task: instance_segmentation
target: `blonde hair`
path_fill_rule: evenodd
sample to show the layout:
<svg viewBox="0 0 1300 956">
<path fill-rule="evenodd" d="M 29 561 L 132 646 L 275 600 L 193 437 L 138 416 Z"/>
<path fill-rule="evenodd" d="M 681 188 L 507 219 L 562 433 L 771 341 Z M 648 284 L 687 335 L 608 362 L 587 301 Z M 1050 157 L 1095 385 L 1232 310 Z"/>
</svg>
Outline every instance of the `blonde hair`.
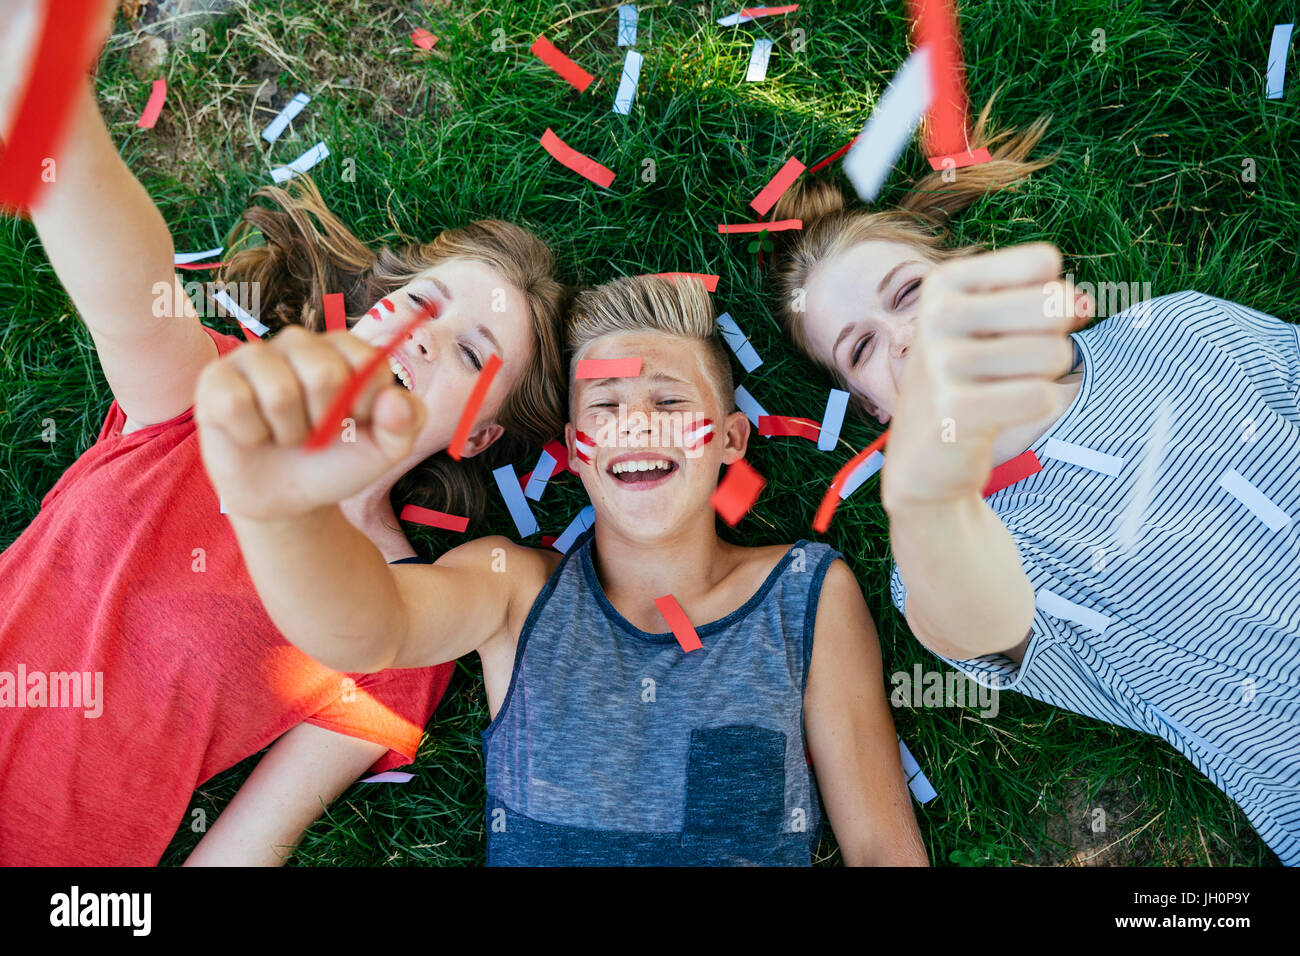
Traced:
<svg viewBox="0 0 1300 956">
<path fill-rule="evenodd" d="M 734 410 L 734 386 L 727 351 L 720 337 L 710 296 L 700 280 L 692 278 L 672 279 L 651 275 L 620 278 L 577 294 L 568 319 L 567 340 L 572 353 L 569 374 L 572 382 L 580 355 L 598 338 L 615 333 L 653 331 L 698 341 L 704 345 L 707 372 L 725 413 Z"/>
<path fill-rule="evenodd" d="M 559 435 L 565 419 L 564 383 L 559 324 L 571 292 L 554 277 L 554 257 L 545 243 L 529 231 L 501 220 L 483 220 L 443 231 L 431 242 L 375 251 L 359 239 L 328 207 L 310 177 L 297 177 L 287 190 L 268 185 L 253 193 L 279 208 L 250 205 L 232 232 L 226 246 L 237 249 L 220 273 L 220 280 L 260 282 L 261 321 L 274 331 L 294 323 L 315 331 L 324 331 L 323 295 L 343 292 L 346 315 L 353 317 L 435 265 L 454 259 L 476 260 L 496 269 L 526 300 L 533 336 L 533 352 L 495 417 L 508 434 L 481 455 L 456 462 L 441 451 L 418 464 L 395 484 L 392 493 L 396 512 L 405 503 L 480 518 L 485 504 L 486 471 L 491 464 L 512 458 Z M 260 238 L 260 244 L 240 249 L 242 243 Z"/>
<path fill-rule="evenodd" d="M 801 321 L 803 311 L 795 307 L 797 291 L 806 289 L 812 272 L 819 264 L 863 242 L 882 241 L 906 244 L 932 263 L 980 252 L 980 245 L 951 248 L 944 245 L 946 221 L 991 191 L 1010 188 L 1053 161 L 1054 157 L 1030 162 L 1027 158 L 1046 130 L 1048 118 L 1042 117 L 1020 132 L 1004 131 L 993 134 L 988 127 L 992 97 L 978 116 L 971 140 L 971 149 L 989 148 L 992 161 L 953 171 L 930 171 L 913 186 L 897 208 L 878 211 L 849 207 L 840 188 L 823 180 L 800 179 L 776 204 L 773 219 L 802 219 L 802 231 L 773 234 L 782 242 L 774 262 L 781 320 L 796 347 L 853 395 L 856 405 L 874 415 L 877 410 L 836 369 L 815 355 Z M 944 174 L 955 180 L 945 183 Z"/>
</svg>

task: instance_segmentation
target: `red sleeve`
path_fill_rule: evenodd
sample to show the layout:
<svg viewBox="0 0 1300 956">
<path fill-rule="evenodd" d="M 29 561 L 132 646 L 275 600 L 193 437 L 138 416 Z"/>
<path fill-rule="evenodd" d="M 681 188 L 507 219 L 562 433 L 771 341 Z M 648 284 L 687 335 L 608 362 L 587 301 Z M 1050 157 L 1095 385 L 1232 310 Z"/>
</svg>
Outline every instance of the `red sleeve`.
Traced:
<svg viewBox="0 0 1300 956">
<path fill-rule="evenodd" d="M 96 442 L 98 443 L 120 436 L 127 419 L 116 398 L 113 399 Z M 201 324 L 201 328 L 207 333 L 216 345 L 218 350 L 218 357 L 222 357 L 243 343 L 238 337 L 226 334 Z M 130 434 L 149 437 L 192 418 L 193 408 L 192 406 L 172 419 L 145 427 Z"/>
<path fill-rule="evenodd" d="M 410 764 L 415 758 L 425 727 L 445 692 L 455 667 L 453 661 L 435 667 L 392 669 L 373 674 L 349 675 L 355 683 L 355 688 L 345 683 L 340 694 L 304 721 L 328 730 L 386 745 L 390 750 L 371 767 L 374 773 Z"/>
</svg>

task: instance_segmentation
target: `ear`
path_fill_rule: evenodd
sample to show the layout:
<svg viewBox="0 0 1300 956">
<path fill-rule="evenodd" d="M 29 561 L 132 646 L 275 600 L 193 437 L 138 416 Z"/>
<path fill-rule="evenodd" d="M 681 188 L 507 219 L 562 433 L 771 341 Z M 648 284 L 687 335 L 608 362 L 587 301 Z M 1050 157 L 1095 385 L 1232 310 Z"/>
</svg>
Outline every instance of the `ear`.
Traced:
<svg viewBox="0 0 1300 956">
<path fill-rule="evenodd" d="M 570 465 L 576 467 L 582 463 L 576 454 L 576 428 L 572 422 L 565 423 L 564 435 L 565 443 Z"/>
<path fill-rule="evenodd" d="M 737 411 L 729 414 L 723 423 L 722 429 L 724 442 L 723 449 L 723 463 L 729 465 L 745 456 L 749 439 L 751 434 L 751 422 L 743 412 Z"/>
<path fill-rule="evenodd" d="M 467 458 L 473 457 L 484 451 L 499 439 L 504 433 L 504 427 L 494 421 L 477 426 L 470 434 L 466 441 L 462 457 Z"/>
</svg>

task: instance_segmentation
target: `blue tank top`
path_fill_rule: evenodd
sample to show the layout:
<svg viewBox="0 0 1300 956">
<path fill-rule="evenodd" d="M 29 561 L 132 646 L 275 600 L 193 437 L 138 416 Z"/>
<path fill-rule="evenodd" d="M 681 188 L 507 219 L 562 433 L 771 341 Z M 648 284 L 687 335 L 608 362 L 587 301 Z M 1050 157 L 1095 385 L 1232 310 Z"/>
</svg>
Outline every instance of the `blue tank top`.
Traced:
<svg viewBox="0 0 1300 956">
<path fill-rule="evenodd" d="M 695 626 L 703 648 L 685 654 L 671 632 L 649 633 L 632 626 L 607 600 L 591 559 L 595 532 L 589 530 L 571 549 L 534 602 L 518 642 L 510 686 L 497 716 L 485 731 L 487 864 L 491 865 L 809 865 L 821 828 L 820 802 L 804 748 L 803 703 L 820 591 L 829 564 L 840 555 L 824 544 L 801 541 L 783 556 L 756 593 L 740 608 L 720 620 Z"/>
</svg>

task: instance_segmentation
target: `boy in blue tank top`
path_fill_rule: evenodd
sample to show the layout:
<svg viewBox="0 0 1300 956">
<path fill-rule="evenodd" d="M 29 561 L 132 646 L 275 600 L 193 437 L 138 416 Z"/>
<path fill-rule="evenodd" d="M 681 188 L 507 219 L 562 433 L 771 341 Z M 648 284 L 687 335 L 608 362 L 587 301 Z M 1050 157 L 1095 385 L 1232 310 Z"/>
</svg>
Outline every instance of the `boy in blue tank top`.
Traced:
<svg viewBox="0 0 1300 956">
<path fill-rule="evenodd" d="M 353 672 L 432 665 L 476 650 L 481 656 L 492 723 L 483 734 L 487 780 L 488 863 L 511 865 L 808 865 L 815 848 L 824 807 L 847 864 L 926 865 L 886 700 L 876 631 L 852 572 L 827 546 L 802 542 L 792 547 L 737 547 L 718 538 L 712 500 L 722 467 L 743 459 L 750 431 L 748 418 L 734 410 L 730 369 L 703 285 L 646 276 L 620 279 L 579 295 L 569 324 L 572 363 L 593 361 L 601 378 L 573 377 L 566 440 L 594 510 L 594 526 L 563 555 L 492 537 L 469 542 L 429 565 L 391 566 L 342 516 L 336 503 L 402 458 L 423 425 L 423 408 L 389 378 L 376 375 L 353 407 L 357 439 L 309 458 L 300 440 L 278 440 L 258 409 L 271 404 L 230 401 L 232 389 L 272 390 L 288 374 L 302 383 L 301 416 L 313 426 L 339 390 L 332 386 L 369 357 L 369 346 L 336 334 L 275 339 L 265 351 L 272 357 L 233 376 L 217 369 L 200 380 L 196 408 L 205 462 L 231 516 L 250 574 L 273 620 L 289 640 L 327 666 Z M 698 640 L 664 617 L 667 596 L 683 611 Z M 640 370 L 610 369 L 601 362 L 639 358 Z M 311 567 L 312 574 L 286 579 L 284 568 Z M 298 481 L 308 467 L 329 480 Z"/>
</svg>

